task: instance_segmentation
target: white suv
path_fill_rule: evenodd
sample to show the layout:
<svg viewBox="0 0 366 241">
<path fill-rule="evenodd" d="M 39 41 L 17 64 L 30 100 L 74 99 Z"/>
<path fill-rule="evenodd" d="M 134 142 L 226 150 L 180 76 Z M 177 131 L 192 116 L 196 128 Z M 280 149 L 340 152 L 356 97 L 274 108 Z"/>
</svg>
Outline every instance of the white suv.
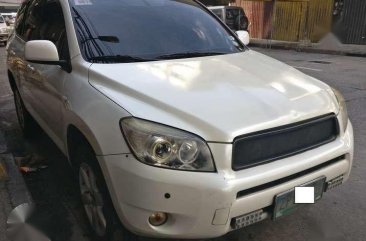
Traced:
<svg viewBox="0 0 366 241">
<path fill-rule="evenodd" d="M 19 11 L 14 33 L 10 38 L 8 46 L 8 76 L 14 95 L 20 125 L 26 135 L 32 134 L 34 119 L 68 157 L 80 180 L 80 191 L 86 213 L 97 238 L 108 239 L 118 230 L 131 239 L 138 235 L 169 238 L 203 238 L 216 237 L 266 218 L 277 219 L 294 209 L 294 186 L 313 186 L 312 201 L 320 199 L 324 192 L 343 182 L 349 177 L 353 155 L 353 131 L 347 115 L 345 103 L 341 95 L 327 85 L 280 62 L 248 49 L 245 45 L 247 35 L 244 31 L 236 35 L 213 14 L 197 1 L 149 0 L 31 0 L 24 2 Z"/>
<path fill-rule="evenodd" d="M 8 27 L 6 23 L 6 21 L 2 15 L 0 13 L 0 43 L 4 45 L 6 45 L 8 38 Z"/>
</svg>

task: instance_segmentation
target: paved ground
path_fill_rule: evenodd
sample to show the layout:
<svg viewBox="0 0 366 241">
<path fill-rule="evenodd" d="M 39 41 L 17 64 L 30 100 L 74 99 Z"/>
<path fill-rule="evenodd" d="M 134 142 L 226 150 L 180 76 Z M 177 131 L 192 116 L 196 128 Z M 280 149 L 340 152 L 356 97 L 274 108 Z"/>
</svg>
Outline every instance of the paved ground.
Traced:
<svg viewBox="0 0 366 241">
<path fill-rule="evenodd" d="M 355 129 L 356 147 L 355 160 L 352 175 L 349 182 L 331 192 L 327 193 L 319 203 L 305 207 L 290 216 L 285 217 L 276 222 L 266 221 L 229 234 L 213 241 L 235 240 L 240 241 L 252 240 L 263 241 L 303 241 L 307 240 L 336 241 L 366 241 L 366 163 L 365 159 L 366 155 L 366 58 L 362 58 L 328 55 L 299 53 L 292 51 L 255 49 L 286 62 L 304 72 L 310 75 L 320 79 L 337 88 L 344 94 L 347 101 L 349 113 Z M 31 153 L 36 153 L 46 157 L 49 163 L 49 168 L 37 173 L 25 175 L 25 180 L 36 203 L 41 217 L 45 220 L 41 225 L 45 232 L 54 240 L 67 240 L 76 241 L 91 240 L 88 234 L 87 228 L 75 187 L 74 179 L 64 157 L 47 136 L 43 133 L 33 140 L 24 140 L 20 133 L 16 118 L 12 97 L 5 74 L 4 57 L 4 48 L 0 48 L 0 148 L 4 148 L 1 139 L 5 139 L 7 143 L 5 152 L 12 153 L 16 156 L 21 156 Z M 5 241 L 4 230 L 5 219 L 9 210 L 9 198 L 0 184 L 0 241 Z"/>
</svg>

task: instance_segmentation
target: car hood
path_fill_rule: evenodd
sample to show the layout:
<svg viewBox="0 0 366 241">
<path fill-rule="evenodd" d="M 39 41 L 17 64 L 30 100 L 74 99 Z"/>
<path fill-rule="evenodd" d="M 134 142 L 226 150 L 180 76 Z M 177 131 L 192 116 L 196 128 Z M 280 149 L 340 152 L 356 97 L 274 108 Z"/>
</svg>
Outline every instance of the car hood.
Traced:
<svg viewBox="0 0 366 241">
<path fill-rule="evenodd" d="M 172 60 L 137 63 L 109 64 L 92 64 L 89 71 L 89 80 L 91 85 L 129 112 L 133 116 L 161 123 L 189 131 L 198 135 L 208 141 L 217 142 L 231 142 L 237 136 L 256 131 L 300 121 L 333 112 L 337 113 L 337 103 L 334 96 L 327 85 L 285 64 L 254 51 L 249 50 L 242 53 L 206 57 Z"/>
</svg>

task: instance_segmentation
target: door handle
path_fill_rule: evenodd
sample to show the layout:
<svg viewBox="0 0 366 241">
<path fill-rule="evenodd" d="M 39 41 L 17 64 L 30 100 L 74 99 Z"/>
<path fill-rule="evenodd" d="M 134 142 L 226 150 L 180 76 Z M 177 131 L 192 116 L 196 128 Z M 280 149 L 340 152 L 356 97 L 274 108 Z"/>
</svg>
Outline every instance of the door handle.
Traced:
<svg viewBox="0 0 366 241">
<path fill-rule="evenodd" d="M 32 65 L 28 64 L 27 63 L 27 68 L 31 70 L 31 71 L 35 71 L 35 69 Z"/>
</svg>

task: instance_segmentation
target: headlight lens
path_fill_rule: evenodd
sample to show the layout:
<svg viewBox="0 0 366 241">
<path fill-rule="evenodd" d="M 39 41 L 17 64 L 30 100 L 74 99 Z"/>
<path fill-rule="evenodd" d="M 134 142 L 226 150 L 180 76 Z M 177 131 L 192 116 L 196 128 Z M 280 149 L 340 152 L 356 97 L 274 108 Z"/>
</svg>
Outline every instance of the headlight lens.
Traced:
<svg viewBox="0 0 366 241">
<path fill-rule="evenodd" d="M 211 153 L 205 141 L 193 134 L 167 126 L 140 119 L 130 117 L 121 120 L 121 127 L 126 140 L 128 143 L 132 151 L 139 161 L 151 165 L 167 168 L 194 171 L 198 171 L 213 172 L 215 169 Z"/>
<path fill-rule="evenodd" d="M 334 89 L 333 90 L 333 91 L 335 95 L 338 102 L 339 108 L 339 113 L 338 115 L 344 130 L 346 130 L 348 122 L 348 114 L 345 100 L 343 96 L 338 90 Z"/>
<path fill-rule="evenodd" d="M 7 28 L 0 28 L 0 33 L 7 33 Z"/>
</svg>

